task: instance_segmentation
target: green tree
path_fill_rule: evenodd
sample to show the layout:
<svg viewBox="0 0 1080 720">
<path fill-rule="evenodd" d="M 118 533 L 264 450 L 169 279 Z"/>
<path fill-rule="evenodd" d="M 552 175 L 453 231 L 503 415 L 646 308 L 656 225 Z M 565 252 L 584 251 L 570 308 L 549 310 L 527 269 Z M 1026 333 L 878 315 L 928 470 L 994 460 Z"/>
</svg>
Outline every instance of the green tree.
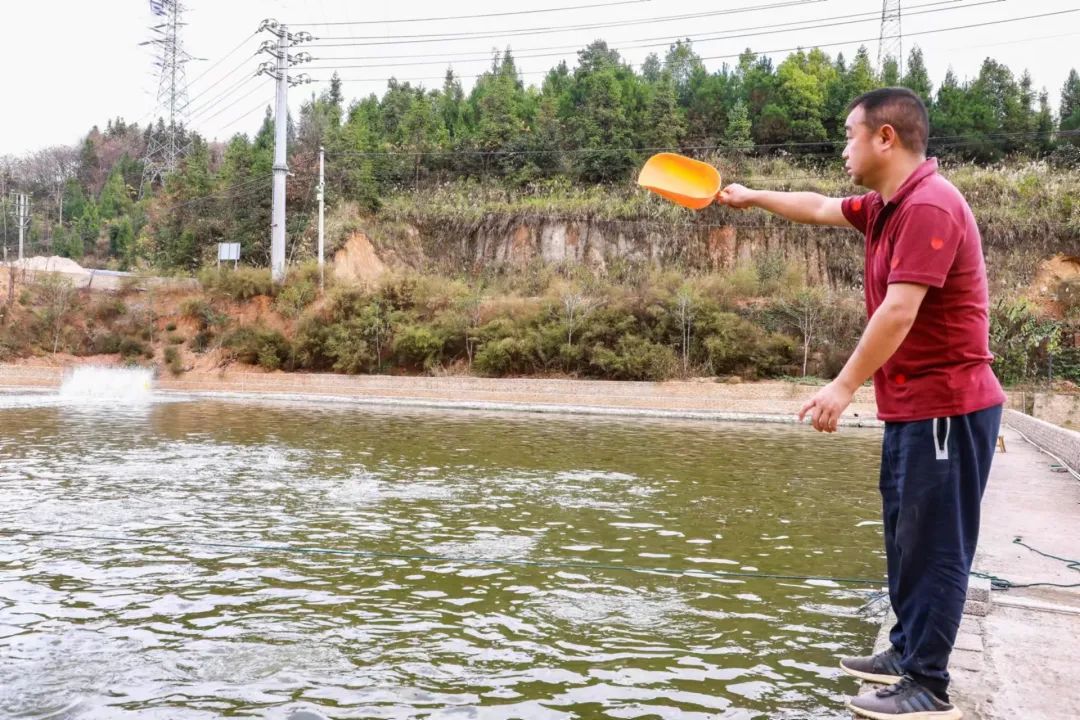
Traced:
<svg viewBox="0 0 1080 720">
<path fill-rule="evenodd" d="M 952 69 L 949 68 L 939 89 L 934 103 L 930 109 L 931 137 L 953 138 L 967 136 L 972 130 L 972 120 L 966 91 L 959 83 Z"/>
<path fill-rule="evenodd" d="M 465 102 L 463 89 L 460 81 L 455 75 L 452 68 L 447 68 L 441 93 L 438 99 L 439 111 L 451 145 L 455 145 L 464 140 L 467 130 L 465 124 Z"/>
<path fill-rule="evenodd" d="M 575 156 L 575 170 L 580 179 L 590 182 L 605 181 L 626 178 L 637 163 L 636 155 L 631 148 L 634 132 L 626 99 L 626 87 L 635 77 L 630 69 L 622 63 L 617 52 L 610 50 L 603 41 L 596 41 L 579 53 L 579 64 L 568 93 L 568 121 L 570 140 L 576 147 L 589 150 Z"/>
<path fill-rule="evenodd" d="M 106 220 L 110 220 L 130 212 L 133 204 L 131 196 L 132 190 L 125 184 L 123 176 L 117 167 L 109 175 L 105 185 L 102 190 L 98 201 L 101 217 Z"/>
<path fill-rule="evenodd" d="M 752 143 L 751 124 L 747 107 L 744 101 L 739 98 L 728 113 L 727 126 L 724 138 L 725 145 L 734 148 L 746 148 Z"/>
<path fill-rule="evenodd" d="M 827 55 L 816 49 L 809 54 L 800 51 L 789 55 L 777 68 L 782 106 L 790 123 L 791 141 L 799 143 L 812 142 L 826 139 L 827 133 L 822 120 L 826 102 L 828 85 L 835 80 L 834 69 Z"/>
<path fill-rule="evenodd" d="M 1054 117 L 1049 104 L 1048 93 L 1044 88 L 1039 95 L 1039 108 L 1035 120 L 1035 130 L 1037 134 L 1037 145 L 1039 152 L 1044 153 L 1049 152 L 1053 147 Z"/>
<path fill-rule="evenodd" d="M 134 227 L 130 217 L 124 216 L 110 223 L 108 230 L 110 255 L 121 260 L 122 268 L 127 269 L 132 263 L 135 247 L 135 236 Z"/>
<path fill-rule="evenodd" d="M 882 63 L 881 74 L 881 84 L 886 87 L 894 87 L 900 84 L 900 74 L 898 59 L 890 55 L 886 57 Z"/>
<path fill-rule="evenodd" d="M 657 54 L 655 53 L 649 53 L 646 57 L 642 64 L 641 71 L 642 78 L 648 83 L 655 83 L 659 81 L 663 70 L 663 66 Z"/>
<path fill-rule="evenodd" d="M 659 81 L 654 85 L 650 102 L 644 140 L 649 147 L 672 149 L 677 148 L 684 126 L 684 122 L 677 101 L 674 82 L 668 72 L 664 71 Z"/>
<path fill-rule="evenodd" d="M 855 58 L 849 70 L 846 80 L 846 89 L 852 99 L 881 85 L 874 71 L 869 52 L 865 46 L 860 46 L 856 53 Z"/>
<path fill-rule="evenodd" d="M 932 105 L 932 85 L 925 64 L 922 50 L 916 45 L 910 50 L 903 79 L 900 84 L 910 89 L 919 95 L 928 108 Z"/>
<path fill-rule="evenodd" d="M 1080 146 L 1080 95 L 1080 76 L 1074 67 L 1070 72 L 1062 88 L 1059 109 L 1059 122 L 1058 129 L 1063 133 L 1077 133 L 1067 137 L 1067 141 Z"/>
</svg>

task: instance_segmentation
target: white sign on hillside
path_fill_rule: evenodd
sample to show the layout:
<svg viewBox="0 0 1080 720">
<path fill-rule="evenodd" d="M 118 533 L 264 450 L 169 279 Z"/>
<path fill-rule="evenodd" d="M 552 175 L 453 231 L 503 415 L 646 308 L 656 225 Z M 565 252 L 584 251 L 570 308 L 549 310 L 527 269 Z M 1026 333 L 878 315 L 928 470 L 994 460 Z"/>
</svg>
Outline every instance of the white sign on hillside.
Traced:
<svg viewBox="0 0 1080 720">
<path fill-rule="evenodd" d="M 238 262 L 240 255 L 240 243 L 219 243 L 218 246 L 219 250 L 218 257 L 218 261 L 231 261 Z"/>
</svg>

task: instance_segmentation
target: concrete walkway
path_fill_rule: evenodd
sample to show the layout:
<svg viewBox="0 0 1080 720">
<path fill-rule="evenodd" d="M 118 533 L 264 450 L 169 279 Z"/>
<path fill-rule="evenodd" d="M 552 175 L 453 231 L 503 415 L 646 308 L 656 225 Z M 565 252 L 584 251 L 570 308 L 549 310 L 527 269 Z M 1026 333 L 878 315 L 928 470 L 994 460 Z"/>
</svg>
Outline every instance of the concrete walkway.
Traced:
<svg viewBox="0 0 1080 720">
<path fill-rule="evenodd" d="M 991 591 L 989 604 L 968 603 L 986 615 L 965 614 L 950 664 L 952 701 L 963 711 L 967 720 L 1061 720 L 1080 717 L 1080 687 L 1073 672 L 1080 664 L 1080 588 L 1033 587 Z M 997 454 L 984 500 L 981 535 L 974 570 L 1004 578 L 1014 583 L 1049 582 L 1063 584 L 1080 583 L 1080 573 L 1055 560 L 1047 559 L 1013 542 L 1016 537 L 1046 553 L 1080 560 L 1080 482 L 1071 473 L 1056 470 L 1057 461 L 1023 439 L 1016 431 L 1006 426 L 1002 431 L 1007 452 Z M 879 634 L 878 650 L 887 647 L 887 634 Z"/>
<path fill-rule="evenodd" d="M 969 718 L 985 720 L 1042 720 L 1080 718 L 1080 687 L 1073 672 L 1080 664 L 1080 588 L 1033 587 L 992 592 L 989 610 L 985 617 L 968 616 L 954 658 L 957 701 Z M 1080 482 L 1069 472 L 1054 471 L 1058 462 L 1021 438 L 1014 430 L 1005 427 L 1006 452 L 997 454 L 984 503 L 981 535 L 975 563 L 977 571 L 1002 577 L 1016 583 L 1080 584 L 1080 572 L 1068 568 L 1065 563 L 1043 557 L 1013 542 L 1016 537 L 1046 553 L 1080 560 Z"/>
</svg>

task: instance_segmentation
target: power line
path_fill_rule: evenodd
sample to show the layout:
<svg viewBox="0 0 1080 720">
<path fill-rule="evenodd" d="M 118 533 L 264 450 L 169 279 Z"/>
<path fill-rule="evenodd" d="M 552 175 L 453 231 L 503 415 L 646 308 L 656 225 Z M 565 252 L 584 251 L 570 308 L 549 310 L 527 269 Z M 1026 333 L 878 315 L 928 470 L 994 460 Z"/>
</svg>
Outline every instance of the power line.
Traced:
<svg viewBox="0 0 1080 720">
<path fill-rule="evenodd" d="M 204 121 L 203 115 L 226 102 L 225 107 L 230 107 L 235 104 L 235 100 L 229 102 L 235 93 L 231 92 L 221 96 L 212 102 L 204 106 L 196 113 L 192 117 L 192 123 Z M 235 91 L 251 86 L 258 87 L 259 85 L 257 76 L 246 77 L 243 83 L 237 84 Z M 249 98 L 250 94 L 243 96 Z"/>
<path fill-rule="evenodd" d="M 257 78 L 255 72 L 249 72 L 246 76 L 233 83 L 212 98 L 206 100 L 198 107 L 190 111 L 192 118 L 203 112 L 208 108 L 212 107 L 221 100 L 227 98 L 234 92 L 240 89 L 240 87 Z"/>
<path fill-rule="evenodd" d="M 683 39 L 696 43 L 701 43 L 728 39 L 732 39 L 731 33 L 766 29 L 838 20 L 850 20 L 862 17 L 867 21 L 877 21 L 879 13 L 873 12 L 851 14 L 764 25 L 749 26 L 727 30 L 724 35 L 700 36 L 689 35 L 673 38 L 669 35 L 631 38 L 619 43 L 619 48 L 655 47 L 670 44 Z M 466 51 L 455 53 L 443 53 L 387 55 L 346 56 L 315 58 L 319 60 L 361 60 L 372 59 L 381 60 L 388 59 L 445 58 L 477 55 L 478 51 Z M 517 48 L 514 52 L 514 58 L 535 57 L 544 57 L 541 55 L 523 55 L 518 53 L 526 52 L 558 50 L 581 50 L 581 44 Z M 935 11 L 970 8 L 975 5 L 955 5 L 963 0 L 939 0 L 909 7 L 915 9 L 947 5 L 951 7 L 939 8 Z M 809 29 L 813 29 L 820 26 L 811 26 L 776 32 L 786 32 Z M 488 52 L 484 59 L 490 61 L 492 53 Z M 1004 0 L 988 0 L 988 2 L 1004 2 Z M 907 13 L 912 16 L 925 13 Z M 640 45 L 626 43 L 650 43 Z M 980 1 L 977 5 L 988 4 Z M 655 44 L 651 41 L 663 41 Z"/>
<path fill-rule="evenodd" d="M 1080 8 L 1066 10 L 957 26 L 905 33 L 909 37 L 1004 24 L 1080 12 Z M 758 51 L 751 51 L 754 56 L 759 56 L 827 47 L 842 46 L 877 41 L 879 38 L 872 37 L 825 43 L 821 43 L 810 46 L 798 46 Z M 373 77 L 359 78 L 344 78 L 338 78 L 343 82 L 384 82 L 390 79 Z M 732 59 L 741 57 L 744 52 L 721 55 L 701 56 L 700 60 Z M 435 77 L 413 78 L 412 82 L 432 81 L 443 80 L 443 76 Z M 474 79 L 486 76 L 488 72 L 474 75 L 459 75 L 456 77 Z M 521 72 L 520 75 L 547 75 L 551 70 L 540 72 Z M 314 78 L 313 81 L 328 81 L 328 78 Z M 735 39 L 733 36 L 719 39 Z"/>
<path fill-rule="evenodd" d="M 256 111 L 262 109 L 270 107 L 270 101 L 265 102 L 261 102 L 233 120 L 223 125 L 219 129 L 222 131 L 229 128 L 250 116 Z"/>
<path fill-rule="evenodd" d="M 959 50 L 977 48 L 997 47 L 997 46 L 1017 44 L 1041 40 L 1056 39 L 1080 35 L 1080 31 L 1050 35 L 1034 36 L 1006 41 L 976 45 L 948 48 L 945 50 Z"/>
<path fill-rule="evenodd" d="M 203 101 L 194 109 L 189 112 L 196 115 L 209 105 L 234 91 L 239 86 L 256 76 L 253 69 L 249 73 L 212 97 Z M 243 68 L 252 58 L 245 58 L 244 62 L 239 66 L 200 93 L 193 97 L 188 104 L 189 106 L 198 98 L 204 95 L 213 87 Z"/>
<path fill-rule="evenodd" d="M 925 35 L 951 31 L 991 26 L 1073 13 L 1080 12 L 1080 8 L 1012 18 L 1003 19 L 972 24 L 905 33 L 907 37 Z M 828 43 L 815 44 L 812 48 L 828 47 L 858 43 L 872 42 L 881 38 L 865 38 L 865 39 Z M 796 47 L 765 51 L 755 53 L 755 55 L 769 54 L 779 52 L 788 52 L 806 49 L 798 46 Z M 727 59 L 739 57 L 742 53 L 703 57 L 702 60 L 713 59 Z"/>
<path fill-rule="evenodd" d="M 193 85 L 206 76 L 209 72 L 222 63 L 234 54 L 250 40 L 257 35 L 257 31 L 252 33 L 245 38 L 236 46 L 225 55 L 208 67 L 194 79 L 190 81 L 189 85 Z"/>
<path fill-rule="evenodd" d="M 434 17 L 404 18 L 381 20 L 323 22 L 289 23 L 299 27 L 318 26 L 374 25 L 438 21 L 516 16 L 559 12 L 586 9 L 648 3 L 654 0 L 621 0 L 614 2 L 610 2 L 550 8 L 464 15 Z"/>
<path fill-rule="evenodd" d="M 799 23 L 783 23 L 779 25 L 759 26 L 728 31 L 730 33 L 737 33 L 743 30 L 761 30 L 742 34 L 727 34 L 692 39 L 693 43 L 702 43 L 794 32 L 879 21 L 876 13 L 869 17 L 851 20 L 851 16 L 836 16 L 819 20 L 841 20 L 837 22 L 824 22 L 819 24 L 779 29 L 774 28 Z M 442 64 L 438 61 L 418 62 L 325 66 L 309 66 L 310 70 L 345 69 L 357 69 Z M 970 8 L 984 5 L 1001 3 L 1006 0 L 984 0 L 973 4 L 947 7 L 908 13 L 908 16 L 919 15 Z M 670 44 L 672 40 L 667 36 L 640 39 L 643 40 L 662 40 L 664 42 L 636 44 L 637 40 L 627 41 L 632 44 L 620 44 L 619 49 L 658 47 Z M 514 59 L 521 59 L 565 56 L 567 52 L 552 52 L 533 54 L 513 54 Z M 489 55 L 459 60 L 454 62 L 491 62 L 493 56 Z M 351 58 L 326 58 L 314 58 L 318 61 L 326 61 Z M 580 45 L 561 47 L 579 49 Z M 941 3 L 931 3 L 928 5 L 937 5 Z M 799 22 L 818 22 L 817 20 Z M 771 28 L 766 31 L 761 28 Z"/>
<path fill-rule="evenodd" d="M 182 109 L 187 110 L 196 100 L 204 95 L 210 90 L 218 85 L 227 78 L 231 76 L 246 63 L 248 59 L 247 59 L 239 66 L 235 67 L 213 83 L 197 93 L 188 97 Z M 208 74 L 213 69 L 225 61 L 253 37 L 257 33 L 252 33 L 228 53 L 213 64 L 197 77 L 188 83 L 189 87 L 197 82 Z M 150 120 L 152 125 L 154 110 L 142 116 L 136 124 L 140 124 L 144 120 Z"/>
<path fill-rule="evenodd" d="M 272 181 L 272 177 L 267 177 L 254 178 L 217 191 L 213 193 L 157 208 L 161 212 L 168 212 L 202 202 L 210 200 L 224 200 L 239 199 L 243 197 L 253 196 L 264 191 Z"/>
<path fill-rule="evenodd" d="M 265 83 L 261 84 L 256 84 L 250 91 L 234 100 L 210 115 L 200 119 L 200 123 L 205 123 L 241 102 L 257 92 L 265 89 Z"/>
<path fill-rule="evenodd" d="M 756 11 L 787 8 L 802 5 L 808 2 L 822 2 L 827 0 L 788 0 L 767 5 L 744 7 L 721 10 L 611 22 L 564 26 L 551 26 L 543 28 L 517 29 L 497 31 L 476 31 L 463 33 L 387 36 L 339 36 L 316 38 L 310 47 L 324 47 L 366 45 L 392 45 L 438 42 L 453 42 L 465 40 L 548 34 L 580 30 L 601 29 L 714 17 Z M 343 45 L 337 45 L 321 42 L 325 40 L 363 40 L 368 42 L 350 42 Z"/>
</svg>

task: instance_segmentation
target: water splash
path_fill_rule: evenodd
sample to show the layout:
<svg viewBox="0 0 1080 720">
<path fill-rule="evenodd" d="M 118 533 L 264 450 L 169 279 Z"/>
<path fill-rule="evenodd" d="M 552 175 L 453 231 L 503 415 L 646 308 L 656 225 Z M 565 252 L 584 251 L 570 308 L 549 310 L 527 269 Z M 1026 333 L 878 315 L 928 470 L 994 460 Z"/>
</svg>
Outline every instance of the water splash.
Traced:
<svg viewBox="0 0 1080 720">
<path fill-rule="evenodd" d="M 75 368 L 65 379 L 60 389 L 60 398 L 72 400 L 104 400 L 123 403 L 139 403 L 150 402 L 152 391 L 153 370 L 141 368 L 112 368 L 87 366 Z"/>
</svg>

